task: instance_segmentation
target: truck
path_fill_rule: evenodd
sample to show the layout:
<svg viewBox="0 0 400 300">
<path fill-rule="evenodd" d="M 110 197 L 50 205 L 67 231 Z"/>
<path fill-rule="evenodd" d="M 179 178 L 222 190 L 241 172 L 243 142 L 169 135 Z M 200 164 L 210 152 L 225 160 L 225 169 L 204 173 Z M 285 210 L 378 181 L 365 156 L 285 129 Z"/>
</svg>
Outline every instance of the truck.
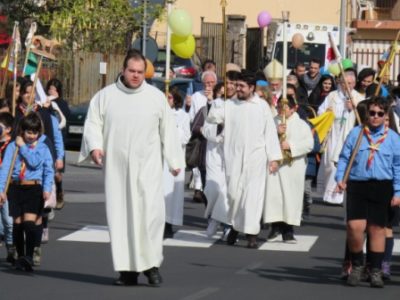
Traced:
<svg viewBox="0 0 400 300">
<path fill-rule="evenodd" d="M 329 40 L 328 32 L 331 32 L 336 44 L 339 44 L 339 29 L 337 25 L 324 24 L 302 23 L 288 23 L 287 30 L 288 54 L 287 64 L 289 71 L 293 69 L 297 62 L 303 62 L 307 67 L 311 58 L 318 58 L 321 62 L 321 67 L 327 66 L 334 57 L 332 49 Z M 276 59 L 282 63 L 283 49 L 283 23 L 275 21 L 268 26 L 267 35 L 267 45 L 266 54 L 267 62 Z M 296 49 L 291 45 L 292 37 L 299 32 L 304 37 L 304 44 L 300 49 Z"/>
</svg>

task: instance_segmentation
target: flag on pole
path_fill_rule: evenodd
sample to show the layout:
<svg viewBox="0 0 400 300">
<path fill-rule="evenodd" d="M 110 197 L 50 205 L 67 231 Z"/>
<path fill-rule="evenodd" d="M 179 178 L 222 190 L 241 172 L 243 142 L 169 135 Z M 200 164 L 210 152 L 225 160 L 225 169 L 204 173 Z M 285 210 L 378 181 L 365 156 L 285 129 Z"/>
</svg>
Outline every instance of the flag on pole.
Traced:
<svg viewBox="0 0 400 300">
<path fill-rule="evenodd" d="M 30 75 L 37 72 L 36 71 L 38 66 L 38 61 L 36 56 L 34 53 L 30 52 L 28 55 L 28 60 L 23 73 L 26 75 Z"/>
</svg>

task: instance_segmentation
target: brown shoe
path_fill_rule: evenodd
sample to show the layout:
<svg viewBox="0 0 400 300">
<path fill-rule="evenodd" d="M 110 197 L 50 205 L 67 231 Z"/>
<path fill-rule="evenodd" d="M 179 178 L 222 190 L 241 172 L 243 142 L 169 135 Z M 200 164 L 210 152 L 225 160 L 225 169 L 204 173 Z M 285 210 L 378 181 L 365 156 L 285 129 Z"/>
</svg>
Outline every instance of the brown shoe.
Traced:
<svg viewBox="0 0 400 300">
<path fill-rule="evenodd" d="M 56 201 L 56 208 L 57 210 L 61 210 L 64 206 L 65 205 L 64 198 L 64 192 L 62 191 L 58 193 L 57 192 Z"/>
<path fill-rule="evenodd" d="M 253 235 L 247 234 L 246 236 L 248 241 L 247 248 L 252 249 L 256 249 L 258 248 L 257 239 L 257 235 Z"/>
<path fill-rule="evenodd" d="M 193 198 L 193 201 L 197 203 L 202 203 L 204 202 L 204 198 L 203 193 L 201 190 L 195 190 Z"/>
</svg>

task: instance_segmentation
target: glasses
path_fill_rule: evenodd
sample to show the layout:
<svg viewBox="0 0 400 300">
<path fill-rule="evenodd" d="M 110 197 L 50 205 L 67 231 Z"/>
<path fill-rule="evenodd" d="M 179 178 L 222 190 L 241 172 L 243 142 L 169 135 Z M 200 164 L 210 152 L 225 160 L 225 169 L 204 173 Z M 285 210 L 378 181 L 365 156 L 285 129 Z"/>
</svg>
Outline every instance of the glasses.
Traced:
<svg viewBox="0 0 400 300">
<path fill-rule="evenodd" d="M 370 110 L 369 112 L 369 116 L 372 117 L 373 117 L 377 116 L 381 118 L 386 114 L 382 111 L 376 111 Z"/>
</svg>

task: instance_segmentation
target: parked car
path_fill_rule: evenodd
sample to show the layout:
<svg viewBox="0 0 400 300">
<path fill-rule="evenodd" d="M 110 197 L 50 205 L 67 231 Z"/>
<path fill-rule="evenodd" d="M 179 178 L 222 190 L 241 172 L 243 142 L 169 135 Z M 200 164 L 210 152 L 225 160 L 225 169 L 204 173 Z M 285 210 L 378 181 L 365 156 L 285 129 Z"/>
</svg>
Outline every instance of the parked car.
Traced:
<svg viewBox="0 0 400 300">
<path fill-rule="evenodd" d="M 171 57 L 170 61 L 171 67 L 174 70 L 176 77 L 185 78 L 194 78 L 197 76 L 198 70 L 200 63 L 200 61 L 196 55 L 189 59 L 184 59 L 177 56 L 171 51 Z M 159 49 L 157 58 L 155 62 L 153 63 L 155 71 L 154 77 L 161 77 L 165 76 L 166 53 L 166 49 Z"/>
<path fill-rule="evenodd" d="M 66 136 L 65 145 L 68 150 L 79 150 L 81 146 L 81 142 L 83 133 L 84 124 L 86 117 L 89 105 L 89 101 L 77 105 L 71 106 L 70 109 L 71 112 L 69 117 L 67 120 L 67 132 Z M 188 93 L 191 94 L 193 93 L 193 79 L 185 78 L 172 78 L 170 84 L 170 88 L 177 87 L 184 100 Z M 158 78 L 153 78 L 147 82 L 164 92 L 165 90 L 165 78 L 160 77 Z"/>
</svg>

